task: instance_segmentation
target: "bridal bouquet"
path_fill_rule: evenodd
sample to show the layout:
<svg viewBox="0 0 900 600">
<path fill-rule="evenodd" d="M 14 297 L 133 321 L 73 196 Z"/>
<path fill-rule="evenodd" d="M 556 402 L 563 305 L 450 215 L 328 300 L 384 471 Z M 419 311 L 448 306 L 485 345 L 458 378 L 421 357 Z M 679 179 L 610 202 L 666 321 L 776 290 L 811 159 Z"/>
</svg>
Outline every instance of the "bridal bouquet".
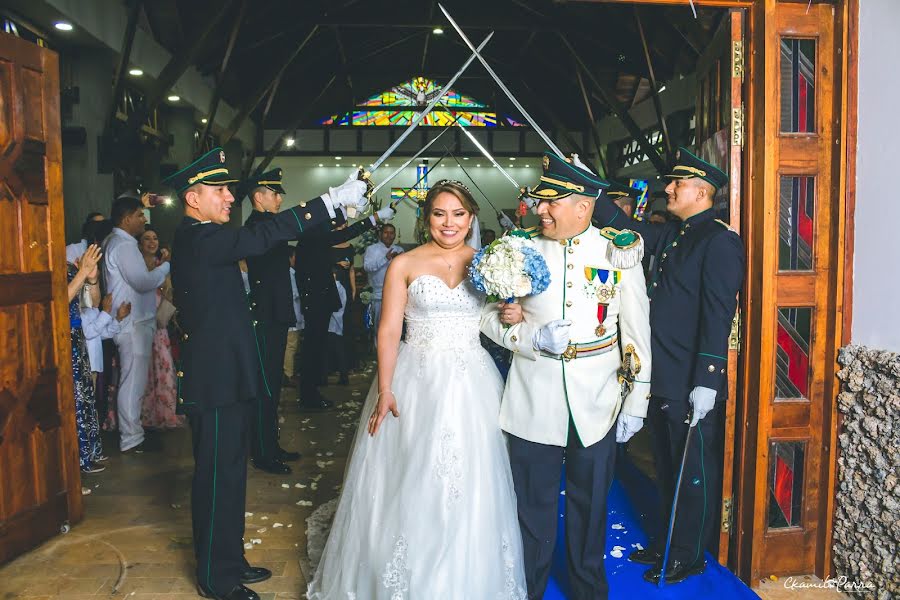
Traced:
<svg viewBox="0 0 900 600">
<path fill-rule="evenodd" d="M 486 293 L 489 301 L 494 302 L 501 300 L 512 302 L 517 298 L 542 293 L 550 284 L 550 273 L 544 258 L 524 232 L 520 234 L 515 229 L 509 235 L 496 240 L 479 251 L 474 257 L 469 270 L 469 276 L 476 289 Z"/>
</svg>

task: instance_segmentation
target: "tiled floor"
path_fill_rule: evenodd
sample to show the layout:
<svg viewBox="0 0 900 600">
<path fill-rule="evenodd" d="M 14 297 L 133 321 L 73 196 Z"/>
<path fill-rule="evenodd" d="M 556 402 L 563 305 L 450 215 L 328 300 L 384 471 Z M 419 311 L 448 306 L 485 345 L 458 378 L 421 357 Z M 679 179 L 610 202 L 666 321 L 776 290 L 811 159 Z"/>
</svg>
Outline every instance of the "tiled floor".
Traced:
<svg viewBox="0 0 900 600">
<path fill-rule="evenodd" d="M 85 499 L 85 518 L 68 533 L 54 538 L 33 551 L 0 568 L 0 600 L 115 598 L 134 600 L 196 599 L 190 529 L 189 493 L 192 464 L 189 433 L 185 429 L 150 434 L 147 441 L 157 450 L 139 455 L 119 455 L 114 438 L 105 439 L 109 459 L 106 472 L 84 477 L 83 486 L 91 491 Z M 295 405 L 296 389 L 283 390 L 282 446 L 305 453 L 291 475 L 276 476 L 249 469 L 245 542 L 252 543 L 246 554 L 250 562 L 273 570 L 272 580 L 251 586 L 266 600 L 291 600 L 304 598 L 308 570 L 306 554 L 306 519 L 316 507 L 336 496 L 361 405 L 372 374 L 353 375 L 350 387 L 328 386 L 324 394 L 341 403 L 339 410 L 321 414 L 301 414 Z M 782 582 L 769 580 L 756 590 L 766 600 L 836 599 L 842 596 L 831 590 L 789 590 Z"/>
</svg>

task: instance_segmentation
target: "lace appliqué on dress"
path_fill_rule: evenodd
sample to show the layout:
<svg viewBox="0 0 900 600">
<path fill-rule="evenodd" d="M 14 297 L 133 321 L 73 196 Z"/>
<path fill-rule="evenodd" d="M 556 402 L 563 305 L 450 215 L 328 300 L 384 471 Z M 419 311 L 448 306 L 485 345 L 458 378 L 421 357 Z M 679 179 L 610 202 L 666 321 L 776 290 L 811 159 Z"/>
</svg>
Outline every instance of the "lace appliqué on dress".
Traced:
<svg viewBox="0 0 900 600">
<path fill-rule="evenodd" d="M 435 471 L 437 476 L 442 479 L 447 487 L 447 505 L 451 506 L 461 497 L 461 491 L 459 486 L 462 476 L 460 452 L 456 444 L 454 431 L 443 429 L 440 436 L 439 455 Z"/>
<path fill-rule="evenodd" d="M 502 553 L 504 565 L 505 579 L 505 590 L 497 593 L 497 600 L 527 600 L 527 591 L 521 586 L 517 586 L 515 579 L 515 560 L 508 540 L 505 537 L 502 541 Z"/>
<path fill-rule="evenodd" d="M 400 535 L 396 541 L 392 557 L 382 577 L 383 585 L 391 591 L 392 589 L 391 600 L 404 600 L 405 594 L 409 588 L 409 569 L 407 561 L 408 545 L 405 536 Z"/>
</svg>

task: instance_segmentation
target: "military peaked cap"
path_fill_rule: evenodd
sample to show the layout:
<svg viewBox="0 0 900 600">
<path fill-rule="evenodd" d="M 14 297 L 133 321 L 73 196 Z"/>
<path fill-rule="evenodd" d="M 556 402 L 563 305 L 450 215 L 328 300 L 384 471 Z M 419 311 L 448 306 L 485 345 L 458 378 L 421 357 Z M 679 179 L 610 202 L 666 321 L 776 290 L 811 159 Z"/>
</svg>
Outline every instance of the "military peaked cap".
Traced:
<svg viewBox="0 0 900 600">
<path fill-rule="evenodd" d="M 672 179 L 678 179 L 699 178 L 704 180 L 711 184 L 718 190 L 728 183 L 728 176 L 720 169 L 700 158 L 683 147 L 679 147 L 676 152 L 675 163 L 670 172 L 666 177 Z"/>
<path fill-rule="evenodd" d="M 609 183 L 585 169 L 579 167 L 568 160 L 546 151 L 542 159 L 543 172 L 538 185 L 527 191 L 528 196 L 537 200 L 554 200 L 564 198 L 573 194 L 577 194 L 597 198 L 609 187 Z"/>
<path fill-rule="evenodd" d="M 225 154 L 223 148 L 217 147 L 203 155 L 189 165 L 164 179 L 162 183 L 175 189 L 179 194 L 189 187 L 199 183 L 216 186 L 221 186 L 239 181 L 230 176 L 227 166 Z"/>
</svg>

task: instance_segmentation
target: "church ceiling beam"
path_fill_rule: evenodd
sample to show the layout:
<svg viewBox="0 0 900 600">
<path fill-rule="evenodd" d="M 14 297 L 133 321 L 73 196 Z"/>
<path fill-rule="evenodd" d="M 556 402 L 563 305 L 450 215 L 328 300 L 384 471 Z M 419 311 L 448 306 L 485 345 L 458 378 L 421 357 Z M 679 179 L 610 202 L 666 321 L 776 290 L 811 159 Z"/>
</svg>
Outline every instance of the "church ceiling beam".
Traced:
<svg viewBox="0 0 900 600">
<path fill-rule="evenodd" d="M 662 132 L 667 158 L 667 162 L 671 162 L 673 155 L 673 149 L 662 107 L 658 92 L 658 86 L 648 45 L 644 30 L 643 24 L 639 7 L 635 4 L 634 11 L 636 26 L 640 36 L 649 75 L 650 91 L 660 128 Z"/>
<path fill-rule="evenodd" d="M 193 65 L 200 52 L 208 43 L 218 28 L 221 21 L 229 12 L 235 0 L 225 0 L 220 10 L 215 12 L 211 17 L 204 28 L 182 51 L 175 53 L 160 73 L 147 96 L 147 100 L 143 106 L 131 113 L 126 124 L 126 131 L 136 131 L 148 116 L 160 103 L 171 88 L 191 65 Z"/>
<path fill-rule="evenodd" d="M 248 0 L 242 0 L 239 10 L 231 29 L 226 49 L 221 62 L 216 78 L 216 86 L 206 116 L 207 120 L 200 139 L 201 141 L 205 140 L 211 131 L 222 95 L 223 81 L 232 52 L 246 12 Z"/>
<path fill-rule="evenodd" d="M 304 39 L 274 73 L 262 81 L 243 104 L 222 135 L 221 144 L 225 145 L 230 141 L 250 114 L 262 100 L 282 74 L 306 46 L 319 30 L 318 26 L 313 26 Z"/>
</svg>

